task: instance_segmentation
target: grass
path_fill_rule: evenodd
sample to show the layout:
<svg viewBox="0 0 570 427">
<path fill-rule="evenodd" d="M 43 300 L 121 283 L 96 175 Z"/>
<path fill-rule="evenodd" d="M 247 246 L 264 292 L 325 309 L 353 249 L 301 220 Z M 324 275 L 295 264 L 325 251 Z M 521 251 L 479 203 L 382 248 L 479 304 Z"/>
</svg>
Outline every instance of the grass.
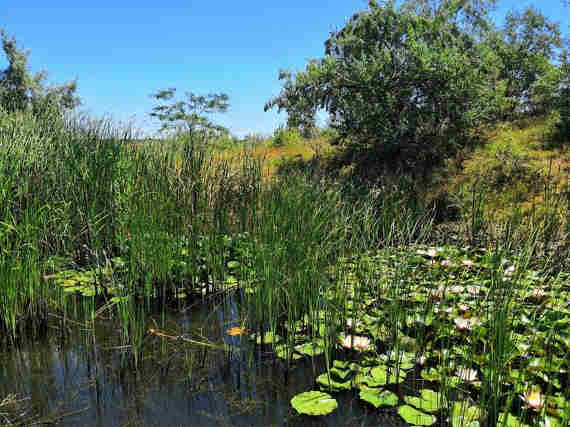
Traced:
<svg viewBox="0 0 570 427">
<path fill-rule="evenodd" d="M 505 125 L 490 132 L 489 142 L 463 159 L 463 170 L 449 164 L 431 183 L 459 205 L 459 229 L 470 248 L 425 246 L 434 236 L 435 214 L 415 185 L 403 176 L 362 192 L 315 170 L 321 160 L 333 162 L 335 150 L 324 140 L 276 145 L 274 140 L 257 140 L 248 149 L 204 149 L 204 141 L 181 138 L 135 145 L 128 131 L 114 128 L 109 122 L 55 117 L 32 117 L 24 114 L 11 117 L 0 129 L 0 281 L 0 325 L 9 344 L 45 330 L 47 312 L 73 313 L 71 295 L 82 295 L 92 323 L 103 313 L 116 318 L 130 367 L 138 369 L 149 337 L 147 311 L 158 303 L 166 313 L 175 301 L 189 301 L 231 292 L 236 293 L 241 325 L 261 346 L 269 346 L 293 370 L 297 359 L 310 355 L 317 384 L 328 392 L 356 389 L 363 401 L 378 406 L 381 392 L 395 392 L 399 415 L 433 423 L 472 426 L 466 416 L 457 415 L 457 404 L 490 427 L 514 418 L 511 425 L 535 424 L 547 419 L 562 426 L 570 420 L 568 405 L 568 274 L 562 261 L 568 258 L 568 215 L 566 165 L 570 155 L 561 148 L 540 150 L 542 123 L 520 128 Z M 530 392 L 538 393 L 538 404 L 530 404 Z M 301 172 L 290 163 L 309 165 Z"/>
</svg>

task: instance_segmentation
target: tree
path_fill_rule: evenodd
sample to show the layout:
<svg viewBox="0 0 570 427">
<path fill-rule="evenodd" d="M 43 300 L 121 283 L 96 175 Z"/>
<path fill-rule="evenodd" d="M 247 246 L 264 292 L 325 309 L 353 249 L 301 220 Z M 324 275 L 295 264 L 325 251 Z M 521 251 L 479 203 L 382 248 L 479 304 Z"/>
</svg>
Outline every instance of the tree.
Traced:
<svg viewBox="0 0 570 427">
<path fill-rule="evenodd" d="M 77 87 L 77 81 L 68 82 L 62 85 L 50 87 L 46 86 L 47 73 L 43 71 L 31 75 L 28 70 L 28 60 L 29 52 L 19 49 L 15 39 L 9 37 L 1 28 L 0 35 L 2 39 L 2 47 L 8 61 L 8 67 L 0 73 L 0 107 L 7 112 L 31 110 L 37 113 L 47 106 L 54 106 L 62 110 L 71 109 L 80 104 L 80 100 L 75 94 Z"/>
<path fill-rule="evenodd" d="M 221 133 L 227 133 L 228 131 L 225 127 L 215 124 L 206 116 L 213 113 L 220 112 L 225 112 L 229 109 L 228 95 L 223 93 L 203 95 L 197 95 L 191 92 L 186 92 L 186 100 L 175 100 L 176 88 L 168 88 L 157 92 L 151 95 L 158 103 L 152 110 L 150 116 L 158 119 L 162 124 L 160 131 L 174 131 L 178 133 L 185 133 L 192 137 L 198 134 L 205 136 L 210 136 Z"/>
<path fill-rule="evenodd" d="M 370 1 L 368 10 L 355 14 L 341 30 L 332 33 L 325 45 L 325 56 L 308 64 L 305 70 L 288 79 L 280 94 L 267 102 L 266 109 L 276 107 L 297 120 L 311 120 L 317 108 L 325 109 L 329 114 L 331 126 L 339 132 L 341 141 L 379 155 L 386 163 L 411 169 L 419 163 L 428 164 L 436 157 L 451 151 L 464 142 L 471 129 L 488 116 L 495 89 L 489 82 L 497 60 L 491 50 L 477 43 L 473 36 L 462 29 L 454 18 L 464 2 L 446 2 L 447 6 L 436 16 L 412 13 L 407 9 L 397 9 L 392 1 L 382 6 L 375 1 Z"/>
<path fill-rule="evenodd" d="M 417 14 L 427 16 L 433 18 L 442 17 L 451 18 L 455 24 L 461 27 L 463 31 L 473 34 L 481 34 L 486 32 L 491 29 L 491 24 L 489 18 L 489 13 L 496 9 L 497 0 L 406 0 L 403 5 L 403 10 L 407 10 Z M 450 10 L 454 12 L 449 16 Z"/>
<path fill-rule="evenodd" d="M 552 22 L 535 8 L 528 8 L 523 12 L 511 12 L 506 15 L 504 28 L 490 35 L 487 41 L 500 58 L 501 62 L 501 72 L 499 78 L 505 82 L 506 88 L 505 95 L 511 105 L 508 116 L 524 113 L 539 113 L 544 111 L 542 100 L 537 105 L 532 101 L 537 98 L 533 92 L 534 85 L 540 93 L 544 93 L 544 84 L 551 85 L 550 93 L 556 92 L 556 82 L 554 76 L 557 72 L 553 63 L 556 53 L 556 49 L 562 47 L 562 39 L 558 23 Z M 544 100 L 539 95 L 538 99 Z"/>
</svg>

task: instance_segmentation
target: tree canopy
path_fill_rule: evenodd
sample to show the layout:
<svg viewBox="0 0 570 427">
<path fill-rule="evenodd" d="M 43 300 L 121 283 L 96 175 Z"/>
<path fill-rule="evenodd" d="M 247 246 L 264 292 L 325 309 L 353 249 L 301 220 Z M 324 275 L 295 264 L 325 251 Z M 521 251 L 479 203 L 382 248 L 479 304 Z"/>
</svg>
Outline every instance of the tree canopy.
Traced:
<svg viewBox="0 0 570 427">
<path fill-rule="evenodd" d="M 0 71 L 0 108 L 7 112 L 11 112 L 29 110 L 38 111 L 47 106 L 54 106 L 66 110 L 71 109 L 80 104 L 80 99 L 76 96 L 77 82 L 73 81 L 61 85 L 51 86 L 46 86 L 47 75 L 45 71 L 38 72 L 32 75 L 28 69 L 28 60 L 29 52 L 19 48 L 16 40 L 8 36 L 4 30 L 0 29 L 0 34 L 2 41 L 2 48 L 9 64 L 5 70 Z"/>
<path fill-rule="evenodd" d="M 229 132 L 226 128 L 212 122 L 207 116 L 217 112 L 226 112 L 229 107 L 229 98 L 227 94 L 221 93 L 217 94 L 199 95 L 189 92 L 185 92 L 185 99 L 175 100 L 176 88 L 169 88 L 158 91 L 150 96 L 158 102 L 153 108 L 150 116 L 158 119 L 161 123 L 161 127 L 160 131 L 170 131 L 186 133 L 191 136 L 199 133 L 209 135 Z"/>
<path fill-rule="evenodd" d="M 382 3 L 370 0 L 368 9 L 354 14 L 342 28 L 332 32 L 325 44 L 324 57 L 309 61 L 304 71 L 296 73 L 280 72 L 280 79 L 285 80 L 281 92 L 266 103 L 265 109 L 276 108 L 287 113 L 291 125 L 311 126 L 319 108 L 328 112 L 331 126 L 339 132 L 340 141 L 350 146 L 363 148 L 383 161 L 399 167 L 414 168 L 418 163 L 432 162 L 469 143 L 478 125 L 518 113 L 537 112 L 550 101 L 547 94 L 554 94 L 560 84 L 560 68 L 551 62 L 562 39 L 558 27 L 533 8 L 521 13 L 508 13 L 504 28 L 497 30 L 488 18 L 496 0 L 408 0 L 398 7 L 393 0 Z"/>
</svg>

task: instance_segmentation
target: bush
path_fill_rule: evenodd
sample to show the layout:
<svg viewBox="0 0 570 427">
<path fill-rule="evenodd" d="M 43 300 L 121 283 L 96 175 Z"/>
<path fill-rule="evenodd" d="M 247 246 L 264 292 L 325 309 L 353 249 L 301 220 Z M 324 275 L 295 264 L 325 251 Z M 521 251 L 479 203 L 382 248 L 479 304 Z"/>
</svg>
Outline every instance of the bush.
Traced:
<svg viewBox="0 0 570 427">
<path fill-rule="evenodd" d="M 293 128 L 289 128 L 281 126 L 275 130 L 273 138 L 273 145 L 278 146 L 283 146 L 290 145 L 298 143 L 302 140 L 302 136 L 299 130 Z"/>
</svg>

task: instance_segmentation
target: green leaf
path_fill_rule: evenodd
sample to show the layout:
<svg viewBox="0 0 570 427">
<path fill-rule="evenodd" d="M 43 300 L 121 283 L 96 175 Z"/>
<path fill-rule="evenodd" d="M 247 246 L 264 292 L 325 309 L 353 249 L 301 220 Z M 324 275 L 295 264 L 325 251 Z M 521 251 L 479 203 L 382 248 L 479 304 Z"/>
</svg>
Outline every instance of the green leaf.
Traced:
<svg viewBox="0 0 570 427">
<path fill-rule="evenodd" d="M 387 390 L 383 391 L 380 389 L 369 388 L 368 387 L 361 389 L 359 394 L 359 398 L 371 404 L 377 408 L 381 407 L 394 406 L 398 403 L 398 399 L 397 395 Z"/>
<path fill-rule="evenodd" d="M 481 408 L 477 406 L 470 406 L 463 402 L 454 402 L 452 413 L 451 417 L 452 427 L 479 427 L 479 420 L 481 417 Z"/>
<path fill-rule="evenodd" d="M 424 411 L 432 413 L 439 411 L 440 407 L 440 402 L 441 398 L 440 394 L 432 390 L 426 389 L 420 390 L 421 397 L 411 396 L 405 396 L 404 399 L 406 403 Z"/>
<path fill-rule="evenodd" d="M 529 426 L 521 421 L 516 417 L 509 413 L 505 414 L 506 413 L 500 413 L 499 416 L 498 421 L 498 425 L 506 427 L 529 427 Z"/>
<path fill-rule="evenodd" d="M 408 423 L 415 426 L 430 426 L 436 423 L 436 417 L 432 415 L 425 414 L 412 407 L 407 405 L 403 405 L 398 408 L 398 414 Z"/>
<path fill-rule="evenodd" d="M 291 404 L 296 411 L 301 414 L 314 416 L 331 414 L 338 406 L 338 402 L 333 397 L 326 393 L 317 391 L 302 392 L 291 399 Z"/>
<path fill-rule="evenodd" d="M 317 377 L 316 382 L 324 389 L 333 391 L 350 390 L 351 388 L 351 381 L 336 381 L 332 376 L 327 373 L 323 373 Z"/>
</svg>

